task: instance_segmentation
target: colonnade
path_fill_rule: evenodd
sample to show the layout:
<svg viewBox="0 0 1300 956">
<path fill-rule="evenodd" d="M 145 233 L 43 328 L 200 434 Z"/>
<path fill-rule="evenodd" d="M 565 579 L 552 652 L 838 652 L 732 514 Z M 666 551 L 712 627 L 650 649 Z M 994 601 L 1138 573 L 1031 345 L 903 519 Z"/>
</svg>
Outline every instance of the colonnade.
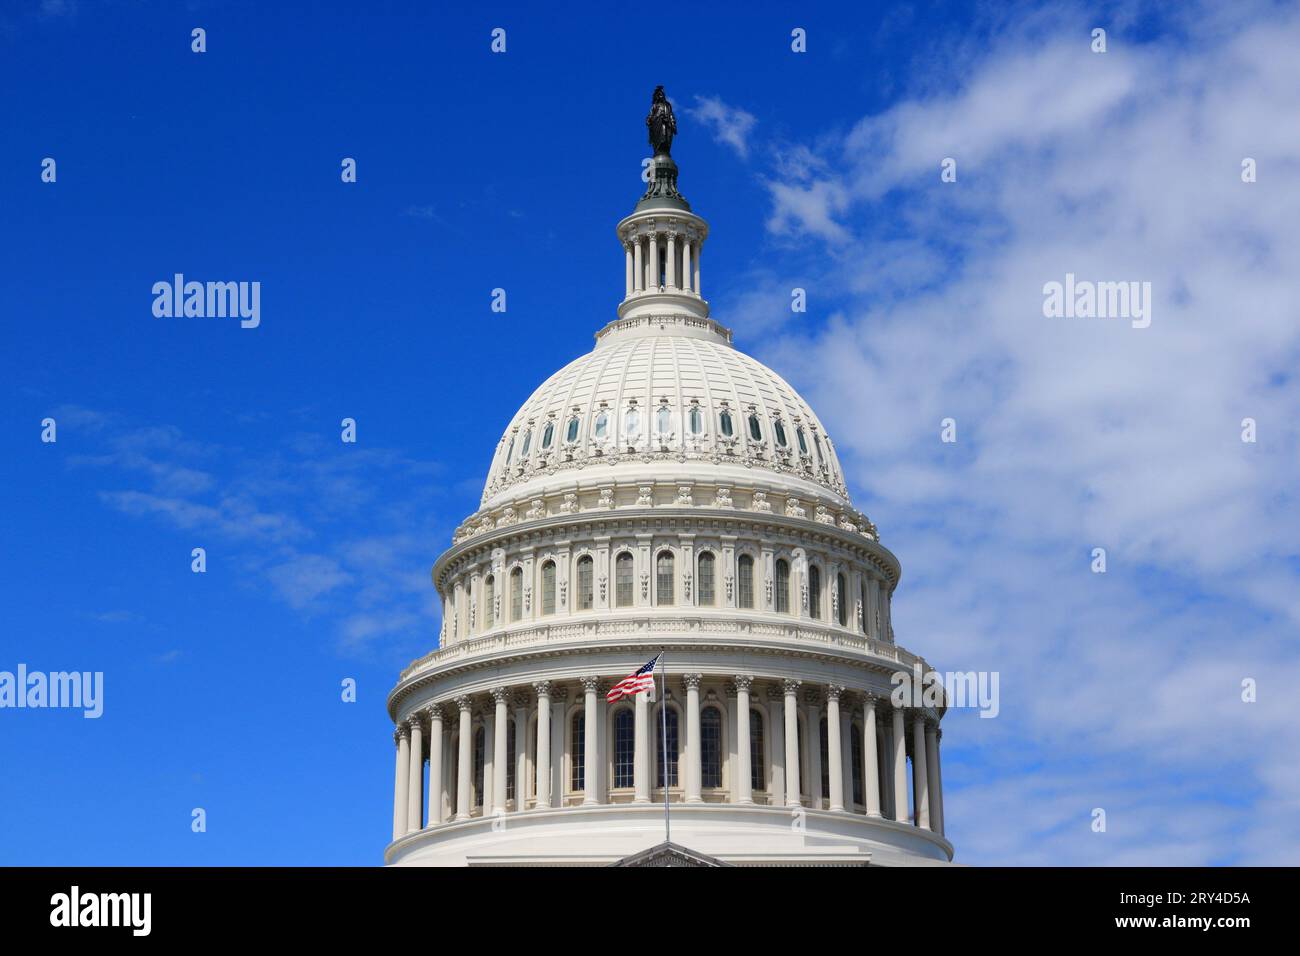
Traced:
<svg viewBox="0 0 1300 956">
<path fill-rule="evenodd" d="M 789 679 L 688 673 L 673 676 L 665 701 L 650 702 L 646 694 L 610 705 L 604 698 L 611 681 L 592 675 L 567 683 L 544 680 L 436 701 L 407 716 L 397 726 L 393 839 L 430 826 L 482 816 L 569 806 L 662 802 L 665 782 L 672 800 L 688 804 L 723 803 L 814 808 L 893 820 L 944 833 L 940 750 L 941 732 L 932 710 L 894 707 L 876 694 Z M 666 748 L 658 707 L 669 707 Z"/>
</svg>

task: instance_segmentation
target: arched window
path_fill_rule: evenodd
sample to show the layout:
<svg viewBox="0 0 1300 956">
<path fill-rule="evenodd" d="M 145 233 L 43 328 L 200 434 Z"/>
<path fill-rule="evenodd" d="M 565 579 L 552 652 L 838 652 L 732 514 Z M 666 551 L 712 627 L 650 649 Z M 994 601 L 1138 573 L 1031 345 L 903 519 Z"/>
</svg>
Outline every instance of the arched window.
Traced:
<svg viewBox="0 0 1300 956">
<path fill-rule="evenodd" d="M 616 559 L 616 581 L 615 594 L 617 607 L 631 607 L 634 602 L 634 588 L 633 557 L 630 553 L 622 552 Z"/>
<path fill-rule="evenodd" d="M 634 786 L 635 741 L 634 714 L 632 709 L 625 707 L 616 713 L 613 720 L 614 746 L 613 788 L 629 788 Z"/>
<path fill-rule="evenodd" d="M 542 438 L 541 448 L 545 450 L 550 448 L 554 437 L 554 421 L 548 421 L 544 428 Z"/>
<path fill-rule="evenodd" d="M 674 561 L 673 554 L 668 551 L 661 551 L 658 556 L 656 562 L 656 604 L 663 606 L 672 605 L 674 601 L 674 584 L 673 579 Z"/>
<path fill-rule="evenodd" d="M 521 457 L 526 458 L 529 454 L 531 442 L 531 429 L 525 430 L 523 444 L 521 448 Z"/>
<path fill-rule="evenodd" d="M 789 584 L 790 572 L 788 562 L 784 559 L 778 559 L 775 566 L 775 611 L 783 613 L 789 613 Z"/>
<path fill-rule="evenodd" d="M 852 796 L 853 802 L 860 805 L 864 803 L 863 739 L 863 732 L 860 724 L 855 723 L 851 724 L 850 738 L 852 781 Z"/>
<path fill-rule="evenodd" d="M 690 432 L 694 435 L 698 435 L 702 433 L 703 429 L 703 417 L 701 409 L 698 405 L 692 405 L 689 412 L 688 420 Z"/>
<path fill-rule="evenodd" d="M 494 613 L 495 609 L 495 580 L 493 575 L 488 575 L 484 582 L 484 609 L 483 614 L 484 630 L 490 629 L 495 623 Z"/>
<path fill-rule="evenodd" d="M 655 715 L 656 753 L 656 778 L 658 787 L 664 787 L 665 723 L 666 725 L 668 784 L 671 788 L 679 785 L 678 769 L 678 715 L 674 708 L 668 707 L 664 715 L 663 704 Z"/>
<path fill-rule="evenodd" d="M 698 575 L 697 592 L 698 604 L 702 606 L 713 606 L 715 602 L 715 558 L 711 552 L 702 552 L 698 560 Z"/>
<path fill-rule="evenodd" d="M 507 799 L 512 800 L 516 799 L 516 779 L 515 775 L 516 763 L 516 728 L 514 720 L 509 720 L 507 724 L 507 761 L 506 765 Z M 519 808 L 518 802 L 515 809 Z"/>
<path fill-rule="evenodd" d="M 542 615 L 554 614 L 556 609 L 556 567 L 554 562 L 547 560 L 542 567 Z"/>
<path fill-rule="evenodd" d="M 788 446 L 788 442 L 786 432 L 782 420 L 778 418 L 774 423 L 774 433 L 778 445 L 783 448 Z"/>
<path fill-rule="evenodd" d="M 570 789 L 575 792 L 585 790 L 585 715 L 583 710 L 577 710 L 571 718 L 571 760 Z"/>
<path fill-rule="evenodd" d="M 517 567 L 512 570 L 510 577 L 511 622 L 521 621 L 523 615 L 522 593 L 523 589 L 523 573 L 521 568 Z"/>
<path fill-rule="evenodd" d="M 598 439 L 604 440 L 608 433 L 608 425 L 609 417 L 608 412 L 601 410 L 595 418 L 594 427 L 594 436 Z"/>
<path fill-rule="evenodd" d="M 705 788 L 717 788 L 722 786 L 722 718 L 720 710 L 716 707 L 710 706 L 703 709 L 700 716 L 701 772 L 701 786 Z"/>
<path fill-rule="evenodd" d="M 830 803 L 829 763 L 827 721 L 826 717 L 822 717 L 818 725 L 820 761 L 821 765 L 821 793 Z"/>
<path fill-rule="evenodd" d="M 753 577 L 754 560 L 749 554 L 742 554 L 738 559 L 737 591 L 738 607 L 751 610 L 754 606 Z"/>
<path fill-rule="evenodd" d="M 763 717 L 759 711 L 751 709 L 749 714 L 750 722 L 750 739 L 751 789 L 757 791 L 763 791 L 767 790 L 764 760 L 765 748 L 763 732 Z"/>
<path fill-rule="evenodd" d="M 808 447 L 804 428 L 800 425 L 796 430 L 796 435 L 800 453 L 804 455 L 808 455 Z"/>
<path fill-rule="evenodd" d="M 846 587 L 846 581 L 843 574 L 838 574 L 836 580 L 837 610 L 837 622 L 841 627 L 846 626 L 847 620 L 847 606 L 848 597 Z"/>
<path fill-rule="evenodd" d="M 640 420 L 639 411 L 635 408 L 630 408 L 625 415 L 625 432 L 626 436 L 629 441 L 633 441 L 639 436 Z"/>
<path fill-rule="evenodd" d="M 820 569 L 814 565 L 810 565 L 808 569 L 808 588 L 810 616 L 814 619 L 821 619 L 821 576 Z"/>
<path fill-rule="evenodd" d="M 473 805 L 477 807 L 483 806 L 484 800 L 484 771 L 485 749 L 485 729 L 481 726 L 474 732 L 474 750 L 473 754 L 474 768 L 474 796 Z"/>
<path fill-rule="evenodd" d="M 575 442 L 578 436 L 580 425 L 580 418 L 575 415 L 569 419 L 566 432 L 566 442 Z"/>
<path fill-rule="evenodd" d="M 579 611 L 592 609 L 594 605 L 593 578 L 594 561 L 590 555 L 584 555 L 577 561 L 577 602 Z"/>
<path fill-rule="evenodd" d="M 749 430 L 750 436 L 753 441 L 757 442 L 762 440 L 762 436 L 761 425 L 757 413 L 750 413 L 748 420 Z"/>
<path fill-rule="evenodd" d="M 660 406 L 656 414 L 656 426 L 659 434 L 665 435 L 671 431 L 671 410 L 666 406 Z"/>
<path fill-rule="evenodd" d="M 723 436 L 729 438 L 733 436 L 734 432 L 734 428 L 732 416 L 729 410 L 723 409 L 720 414 L 719 418 L 720 424 L 720 429 Z"/>
</svg>

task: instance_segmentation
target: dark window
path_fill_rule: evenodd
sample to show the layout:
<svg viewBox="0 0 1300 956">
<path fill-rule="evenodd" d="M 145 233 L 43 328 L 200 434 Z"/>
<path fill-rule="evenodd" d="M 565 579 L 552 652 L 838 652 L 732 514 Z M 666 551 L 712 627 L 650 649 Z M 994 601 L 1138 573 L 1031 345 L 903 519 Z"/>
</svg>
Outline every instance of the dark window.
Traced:
<svg viewBox="0 0 1300 956">
<path fill-rule="evenodd" d="M 548 421 L 544 428 L 541 447 L 545 450 L 550 448 L 554 437 L 554 422 Z"/>
<path fill-rule="evenodd" d="M 720 710 L 715 707 L 706 707 L 701 713 L 701 786 L 707 788 L 716 788 L 722 786 L 722 719 Z"/>
<path fill-rule="evenodd" d="M 731 413 L 724 409 L 720 414 L 720 429 L 724 437 L 732 437 L 734 433 L 733 423 Z"/>
<path fill-rule="evenodd" d="M 507 766 L 506 770 L 507 782 L 507 799 L 515 799 L 516 793 L 516 779 L 515 775 L 516 763 L 516 728 L 514 720 L 508 720 L 507 727 Z"/>
<path fill-rule="evenodd" d="M 566 435 L 566 441 L 573 442 L 577 440 L 580 424 L 580 420 L 576 415 L 569 420 Z"/>
<path fill-rule="evenodd" d="M 515 568 L 510 574 L 511 597 L 511 621 L 520 621 L 523 615 L 522 606 L 523 572 L 521 568 Z"/>
<path fill-rule="evenodd" d="M 485 749 L 485 731 L 484 727 L 479 727 L 474 733 L 474 806 L 482 806 L 484 799 L 484 771 Z"/>
<path fill-rule="evenodd" d="M 634 786 L 635 739 L 634 714 L 630 708 L 624 708 L 614 715 L 614 774 L 613 787 L 620 788 Z"/>
<path fill-rule="evenodd" d="M 779 446 L 784 447 L 788 445 L 787 437 L 783 423 L 779 418 L 774 423 L 774 431 L 777 442 Z"/>
<path fill-rule="evenodd" d="M 852 785 L 853 801 L 861 806 L 864 802 L 863 735 L 862 727 L 856 723 L 851 726 L 850 740 L 852 771 Z"/>
<path fill-rule="evenodd" d="M 592 609 L 594 605 L 593 586 L 593 572 L 594 562 L 590 556 L 584 556 L 578 559 L 577 567 L 578 587 L 578 609 L 583 610 Z"/>
<path fill-rule="evenodd" d="M 672 605 L 674 601 L 674 584 L 673 580 L 674 560 L 672 553 L 665 551 L 658 554 L 656 565 L 656 602 L 660 605 Z"/>
<path fill-rule="evenodd" d="M 554 561 L 547 561 L 542 568 L 542 614 L 547 615 L 554 614 L 556 609 L 556 567 Z"/>
<path fill-rule="evenodd" d="M 785 559 L 780 559 L 776 562 L 775 571 L 775 610 L 784 613 L 789 613 L 789 564 Z"/>
<path fill-rule="evenodd" d="M 738 607 L 749 609 L 754 608 L 753 581 L 753 572 L 754 562 L 752 557 L 748 555 L 741 555 L 738 560 Z"/>
<path fill-rule="evenodd" d="M 657 787 L 664 787 L 664 763 L 665 745 L 664 721 L 666 721 L 667 755 L 668 778 L 670 787 L 678 786 L 678 717 L 676 711 L 670 707 L 664 715 L 662 706 L 655 716 L 656 750 L 656 773 Z"/>
<path fill-rule="evenodd" d="M 821 580 L 820 569 L 815 566 L 810 566 L 808 572 L 808 584 L 810 615 L 813 619 L 821 619 Z"/>
<path fill-rule="evenodd" d="M 757 414 L 751 414 L 748 419 L 750 436 L 756 442 L 762 440 L 762 436 L 761 425 Z"/>
<path fill-rule="evenodd" d="M 585 741 L 585 712 L 580 710 L 575 713 L 572 718 L 571 735 L 571 791 L 582 791 L 585 787 L 585 777 L 584 773 L 585 759 L 584 747 Z"/>
<path fill-rule="evenodd" d="M 715 559 L 712 553 L 706 552 L 699 556 L 698 582 L 697 591 L 699 604 L 703 606 L 713 606 L 715 602 Z"/>
<path fill-rule="evenodd" d="M 819 723 L 819 748 L 821 764 L 821 792 L 824 797 L 830 798 L 829 769 L 827 719 L 823 716 Z"/>
<path fill-rule="evenodd" d="M 764 755 L 763 718 L 759 711 L 751 709 L 750 713 L 751 787 L 755 790 L 766 790 L 766 778 L 764 762 Z"/>
<path fill-rule="evenodd" d="M 847 610 L 846 606 L 848 601 L 845 578 L 843 574 L 838 574 L 836 579 L 837 583 L 837 602 L 838 606 L 837 615 L 837 621 L 840 626 L 845 626 L 847 621 Z"/>
<path fill-rule="evenodd" d="M 623 552 L 616 559 L 616 607 L 631 607 L 634 601 L 633 556 L 629 553 Z"/>
</svg>

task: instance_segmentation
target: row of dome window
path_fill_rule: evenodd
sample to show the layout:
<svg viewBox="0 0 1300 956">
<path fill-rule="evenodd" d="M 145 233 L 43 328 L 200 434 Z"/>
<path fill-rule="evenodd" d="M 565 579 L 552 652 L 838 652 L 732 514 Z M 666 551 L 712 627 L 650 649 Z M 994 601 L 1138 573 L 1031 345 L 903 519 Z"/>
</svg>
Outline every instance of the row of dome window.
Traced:
<svg viewBox="0 0 1300 956">
<path fill-rule="evenodd" d="M 677 601 L 674 554 L 666 550 L 656 556 L 654 598 L 656 606 L 673 606 Z M 622 552 L 615 558 L 614 605 L 617 609 L 635 605 L 634 557 L 630 552 Z M 716 604 L 716 558 L 711 552 L 703 552 L 697 558 L 695 606 L 710 607 Z M 576 610 L 594 609 L 594 560 L 584 555 L 577 562 Z M 742 609 L 754 609 L 754 558 L 743 553 L 737 560 L 737 606 Z M 790 563 L 783 558 L 775 562 L 772 605 L 777 613 L 791 613 Z M 548 559 L 541 567 L 541 614 L 545 616 L 556 613 L 556 563 Z M 523 605 L 523 569 L 516 566 L 509 574 L 509 622 L 525 621 Z M 814 619 L 822 619 L 823 588 L 821 568 L 810 564 L 807 573 L 809 616 Z M 487 609 L 488 629 L 498 623 L 491 620 L 496 602 L 496 578 L 489 574 L 484 581 L 484 605 Z M 863 633 L 867 633 L 867 589 L 863 580 L 860 598 L 861 613 L 858 624 Z M 835 602 L 834 616 L 839 626 L 847 626 L 847 599 Z M 835 584 L 839 595 L 847 595 L 846 578 L 837 572 Z M 503 612 L 502 623 L 508 620 Z"/>
<path fill-rule="evenodd" d="M 636 407 L 629 409 L 624 415 L 623 433 L 630 442 L 640 438 L 641 413 Z M 607 440 L 610 435 L 611 413 L 602 409 L 595 417 L 593 425 L 593 438 L 599 441 Z M 692 405 L 687 414 L 688 431 L 693 437 L 704 434 L 704 413 L 699 405 Z M 661 406 L 655 414 L 657 434 L 666 435 L 672 433 L 672 410 Z M 719 414 L 719 431 L 723 437 L 729 439 L 735 437 L 735 423 L 731 410 L 723 409 Z M 758 414 L 752 411 L 747 418 L 747 426 L 750 439 L 756 442 L 763 442 L 763 426 Z M 540 450 L 549 450 L 553 445 L 556 432 L 556 423 L 548 420 L 541 430 Z M 772 427 L 777 447 L 790 448 L 786 426 L 782 419 L 776 418 Z M 575 415 L 568 420 L 565 430 L 565 441 L 571 444 L 577 441 L 581 427 L 581 416 Z M 800 455 L 811 455 L 805 427 L 800 425 L 794 429 Z M 524 428 L 520 455 L 525 458 L 530 454 L 533 428 Z M 812 438 L 818 460 L 825 460 L 820 435 L 813 430 Z M 504 464 L 508 466 L 513 458 L 518 434 L 510 439 Z"/>
</svg>

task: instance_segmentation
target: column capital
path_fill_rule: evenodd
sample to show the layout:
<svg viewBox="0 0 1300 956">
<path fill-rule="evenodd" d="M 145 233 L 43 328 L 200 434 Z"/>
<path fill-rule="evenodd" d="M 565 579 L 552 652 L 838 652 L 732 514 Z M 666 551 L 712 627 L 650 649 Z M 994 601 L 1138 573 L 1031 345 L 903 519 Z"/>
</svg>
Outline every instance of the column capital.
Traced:
<svg viewBox="0 0 1300 956">
<path fill-rule="evenodd" d="M 595 694 L 599 693 L 600 678 L 593 676 L 582 676 L 577 679 L 582 687 L 585 694 Z"/>
<path fill-rule="evenodd" d="M 698 672 L 693 674 L 686 674 L 682 676 L 683 682 L 688 690 L 698 690 L 702 682 L 703 675 Z"/>
<path fill-rule="evenodd" d="M 539 698 L 544 697 L 549 697 L 551 693 L 551 681 L 539 681 L 532 684 L 534 692 Z"/>
<path fill-rule="evenodd" d="M 845 693 L 846 689 L 843 685 L 828 684 L 825 691 L 827 700 L 834 700 L 838 702 Z"/>
<path fill-rule="evenodd" d="M 441 721 L 443 714 L 441 704 L 429 704 L 424 710 L 424 714 L 431 723 L 436 720 Z"/>
<path fill-rule="evenodd" d="M 400 745 L 400 741 L 403 739 L 409 739 L 409 727 L 403 722 L 397 726 L 394 732 L 394 737 L 395 745 Z"/>
<path fill-rule="evenodd" d="M 789 696 L 796 695 L 801 684 L 801 681 L 794 679 L 784 679 L 782 682 L 782 688 L 785 696 Z"/>
<path fill-rule="evenodd" d="M 937 741 L 941 741 L 942 737 L 942 727 L 936 727 L 935 732 Z"/>
<path fill-rule="evenodd" d="M 413 732 L 417 730 L 423 731 L 423 717 L 421 713 L 417 712 L 409 717 L 407 721 L 411 731 Z"/>
<path fill-rule="evenodd" d="M 489 693 L 495 704 L 499 705 L 504 703 L 508 703 L 510 694 L 510 688 L 503 686 L 499 686 L 490 689 Z"/>
<path fill-rule="evenodd" d="M 733 679 L 734 685 L 738 691 L 749 692 L 753 683 L 754 678 L 750 675 L 736 675 Z"/>
<path fill-rule="evenodd" d="M 862 701 L 864 708 L 868 708 L 874 710 L 881 710 L 882 700 L 879 695 L 865 691 L 862 695 Z"/>
<path fill-rule="evenodd" d="M 463 695 L 455 698 L 455 703 L 459 711 L 463 714 L 471 712 L 473 705 L 473 701 L 471 697 L 467 695 Z"/>
</svg>

